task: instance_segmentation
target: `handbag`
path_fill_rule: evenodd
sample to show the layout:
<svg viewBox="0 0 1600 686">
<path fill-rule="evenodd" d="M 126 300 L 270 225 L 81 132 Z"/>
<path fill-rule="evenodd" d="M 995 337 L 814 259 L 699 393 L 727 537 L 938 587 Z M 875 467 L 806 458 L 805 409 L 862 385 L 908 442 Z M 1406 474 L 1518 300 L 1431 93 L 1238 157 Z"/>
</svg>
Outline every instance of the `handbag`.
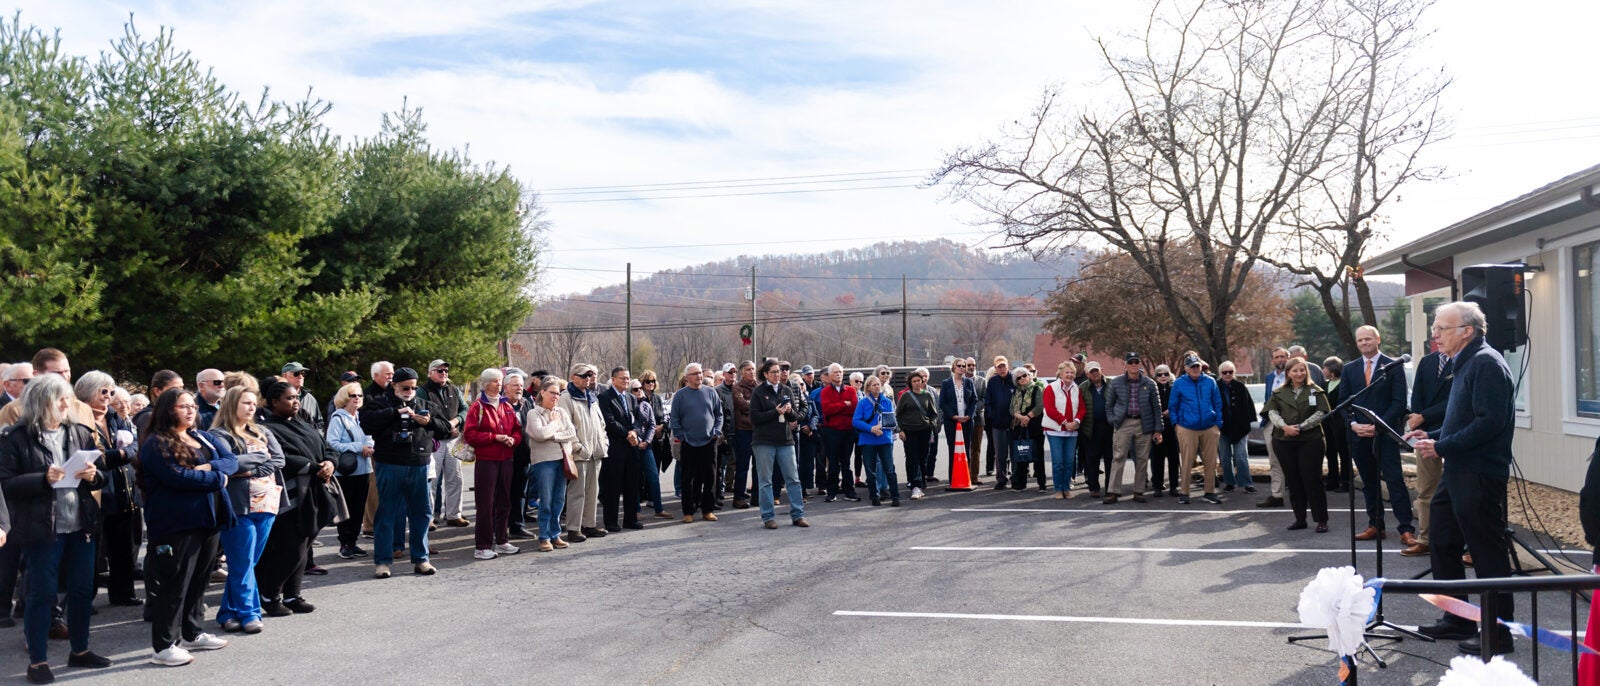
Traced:
<svg viewBox="0 0 1600 686">
<path fill-rule="evenodd" d="M 1013 462 L 1019 463 L 1032 462 L 1033 458 L 1033 442 L 1029 439 L 1013 440 L 1012 449 L 1012 456 Z"/>
<path fill-rule="evenodd" d="M 336 473 L 342 476 L 350 476 L 360 467 L 360 453 L 351 451 L 340 451 L 337 456 L 335 462 L 335 467 Z"/>
<path fill-rule="evenodd" d="M 450 449 L 450 455 L 462 463 L 472 463 L 476 462 L 475 448 L 466 442 L 464 435 L 464 431 L 465 423 L 463 423 L 463 435 L 457 439 Z M 472 405 L 479 408 L 479 415 L 481 420 L 482 414 L 482 404 L 476 402 Z"/>
</svg>

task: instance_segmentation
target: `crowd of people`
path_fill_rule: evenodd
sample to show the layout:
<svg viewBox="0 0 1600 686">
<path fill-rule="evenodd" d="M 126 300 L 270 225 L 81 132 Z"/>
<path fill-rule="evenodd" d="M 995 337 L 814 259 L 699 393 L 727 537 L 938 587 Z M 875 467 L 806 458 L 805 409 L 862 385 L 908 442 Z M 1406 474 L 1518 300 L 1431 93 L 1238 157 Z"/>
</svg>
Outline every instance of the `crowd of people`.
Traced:
<svg viewBox="0 0 1600 686">
<path fill-rule="evenodd" d="M 1292 506 L 1291 530 L 1329 531 L 1326 492 L 1349 487 L 1352 461 L 1361 474 L 1370 525 L 1356 539 L 1387 536 L 1380 485 L 1386 482 L 1406 555 L 1428 554 L 1428 517 L 1415 524 L 1395 444 L 1376 433 L 1374 417 L 1423 437 L 1447 424 L 1448 361 L 1422 360 L 1435 366 L 1407 398 L 1405 379 L 1380 352 L 1377 330 L 1365 326 L 1355 335 L 1362 360 L 1309 363 L 1302 348 L 1277 348 L 1259 411 L 1231 361 L 1212 367 L 1192 351 L 1183 355 L 1179 374 L 1128 352 L 1116 377 L 1080 353 L 1042 378 L 1038 369 L 997 355 L 984 373 L 973 358 L 956 359 L 935 390 L 927 368 L 912 369 L 898 380 L 890 367 L 849 374 L 837 363 L 818 369 L 771 358 L 708 369 L 689 363 L 669 390 L 655 372 L 575 365 L 564 374 L 488 368 L 464 387 L 452 383 L 450 363 L 436 358 L 422 373 L 386 362 L 372 363 L 368 383 L 347 371 L 325 407 L 305 387 L 307 367 L 292 361 L 267 378 L 206 368 L 197 374 L 194 392 L 170 369 L 152 375 L 147 401 L 102 371 L 73 378 L 66 354 L 53 348 L 0 370 L 0 497 L 0 625 L 23 618 L 31 682 L 49 683 L 48 639 L 69 640 L 68 666 L 94 668 L 111 664 L 89 648 L 90 605 L 102 585 L 112 605 L 142 606 L 151 628 L 151 663 L 176 667 L 229 643 L 212 632 L 258 634 L 268 618 L 314 612 L 303 577 L 327 573 L 314 560 L 317 536 L 336 528 L 340 559 L 371 558 L 374 578 L 389 578 L 403 557 L 416 575 L 434 575 L 428 534 L 442 526 L 473 527 L 475 561 L 516 554 L 529 544 L 544 553 L 646 526 L 643 518 L 669 519 L 662 491 L 669 486 L 681 503 L 683 524 L 715 521 L 722 508 L 759 508 L 761 527 L 777 529 L 777 508 L 786 504 L 790 526 L 808 528 L 807 506 L 813 498 L 895 507 L 922 499 L 939 478 L 938 456 L 965 444 L 967 474 L 947 460 L 943 478 L 1021 491 L 1033 480 L 1039 491 L 1068 500 L 1080 475 L 1088 495 L 1107 505 L 1167 496 L 1189 505 L 1197 466 L 1204 503 L 1220 504 L 1222 492 L 1255 492 L 1246 450 L 1253 424 L 1269 428 L 1270 495 L 1260 507 Z M 1361 392 L 1373 416 L 1334 414 L 1340 399 Z M 464 517 L 462 468 L 471 464 L 476 523 Z M 212 580 L 224 584 L 221 601 L 210 618 L 202 596 Z M 1440 478 L 1419 482 L 1423 513 Z M 1452 525 L 1449 549 L 1460 555 L 1462 533 Z M 1124 490 L 1128 462 L 1133 461 L 1132 490 Z"/>
</svg>

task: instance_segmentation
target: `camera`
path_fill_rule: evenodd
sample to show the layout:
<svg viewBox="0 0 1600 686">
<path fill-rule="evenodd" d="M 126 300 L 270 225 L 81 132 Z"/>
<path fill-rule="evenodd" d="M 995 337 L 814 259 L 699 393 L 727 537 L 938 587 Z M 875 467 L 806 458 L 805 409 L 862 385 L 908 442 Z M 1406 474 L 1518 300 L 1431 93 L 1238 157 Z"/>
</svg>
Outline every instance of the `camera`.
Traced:
<svg viewBox="0 0 1600 686">
<path fill-rule="evenodd" d="M 398 443 L 409 443 L 412 439 L 412 431 L 416 428 L 416 424 L 412 416 L 413 412 L 409 408 L 402 406 L 400 413 L 400 429 L 395 435 L 395 441 Z"/>
</svg>

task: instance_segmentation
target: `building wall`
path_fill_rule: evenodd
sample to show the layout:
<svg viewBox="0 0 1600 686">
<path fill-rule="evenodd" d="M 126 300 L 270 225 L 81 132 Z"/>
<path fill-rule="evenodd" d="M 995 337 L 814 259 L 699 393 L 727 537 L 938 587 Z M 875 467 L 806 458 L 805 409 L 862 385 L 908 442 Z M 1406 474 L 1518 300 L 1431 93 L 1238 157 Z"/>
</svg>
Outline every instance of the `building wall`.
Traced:
<svg viewBox="0 0 1600 686">
<path fill-rule="evenodd" d="M 1573 326 L 1571 247 L 1600 240 L 1600 211 L 1549 226 L 1542 230 L 1456 255 L 1455 264 L 1458 277 L 1460 268 L 1477 264 L 1522 262 L 1546 267 L 1543 272 L 1530 272 L 1527 286 L 1530 296 L 1529 345 L 1507 357 L 1515 376 L 1525 355 L 1528 367 L 1524 375 L 1526 411 L 1519 411 L 1513 449 L 1522 477 L 1537 483 L 1576 492 L 1582 485 L 1588 458 L 1600 433 L 1600 421 L 1576 417 L 1574 366 L 1576 353 Z"/>
</svg>

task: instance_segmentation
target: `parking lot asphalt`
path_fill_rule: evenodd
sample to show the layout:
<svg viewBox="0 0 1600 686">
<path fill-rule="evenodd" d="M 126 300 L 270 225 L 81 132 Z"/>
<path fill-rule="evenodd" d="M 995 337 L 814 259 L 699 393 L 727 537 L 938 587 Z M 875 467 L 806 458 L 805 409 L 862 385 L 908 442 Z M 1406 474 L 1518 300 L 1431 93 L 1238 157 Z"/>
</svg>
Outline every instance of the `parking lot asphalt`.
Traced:
<svg viewBox="0 0 1600 686">
<path fill-rule="evenodd" d="M 1064 501 L 1036 491 L 951 493 L 934 486 L 928 498 L 896 508 L 814 499 L 805 507 L 812 528 L 762 529 L 758 509 L 724 510 L 718 522 L 648 519 L 648 528 L 595 539 L 552 553 L 527 552 L 490 561 L 473 561 L 471 529 L 442 528 L 433 540 L 439 575 L 415 578 L 403 564 L 391 580 L 373 580 L 370 562 L 339 560 L 330 530 L 316 556 L 331 574 L 308 578 L 306 597 L 319 607 L 315 613 L 267 621 L 267 629 L 177 669 L 147 666 L 149 631 L 134 609 L 99 606 L 91 646 L 116 661 L 109 670 L 65 669 L 65 642 L 52 642 L 52 661 L 62 683 L 263 684 L 292 683 L 549 684 L 954 683 L 1326 684 L 1334 682 L 1334 657 L 1321 641 L 1290 645 L 1285 639 L 1301 633 L 1295 608 L 1300 590 L 1323 567 L 1350 564 L 1348 510 L 1334 510 L 1332 532 L 1285 531 L 1293 516 L 1287 510 L 1255 508 L 1258 496 L 1230 495 L 1222 505 L 1179 505 L 1171 498 L 1105 506 L 1082 495 Z M 1423 684 L 1438 681 L 1456 645 L 1375 642 L 1387 670 L 1363 661 L 1361 680 L 1367 684 Z M 1387 599 L 1387 618 L 1404 625 L 1429 624 L 1439 613 L 1413 596 Z M 25 662 L 20 628 L 0 630 L 1 675 L 20 681 Z M 1384 555 L 1384 575 L 1400 579 L 1426 570 L 1426 558 L 1401 558 L 1391 545 Z M 1544 674 L 1566 674 L 1565 656 L 1541 652 Z M 1567 617 L 1566 600 L 1551 598 L 1540 606 L 1546 617 Z M 1357 571 L 1370 578 L 1377 555 L 1363 543 Z M 1519 640 L 1514 658 L 1527 669 L 1531 647 Z M 668 512 L 682 516 L 669 494 Z"/>
</svg>

